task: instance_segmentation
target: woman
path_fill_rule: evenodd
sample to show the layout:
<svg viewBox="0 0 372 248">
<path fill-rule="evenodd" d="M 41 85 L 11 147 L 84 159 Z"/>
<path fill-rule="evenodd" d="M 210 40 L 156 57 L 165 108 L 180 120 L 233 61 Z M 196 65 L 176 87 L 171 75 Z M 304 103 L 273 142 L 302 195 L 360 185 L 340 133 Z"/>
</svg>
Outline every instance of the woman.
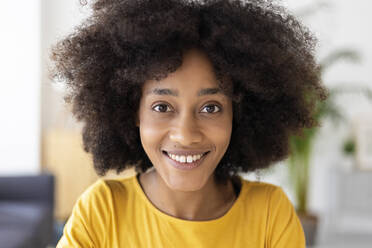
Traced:
<svg viewBox="0 0 372 248">
<path fill-rule="evenodd" d="M 314 57 L 315 40 L 308 30 L 282 8 L 267 1 L 237 1 L 215 0 L 197 1 L 175 0 L 97 0 L 92 4 L 93 15 L 70 35 L 55 45 L 51 56 L 55 62 L 54 77 L 65 80 L 70 91 L 65 100 L 73 104 L 73 112 L 77 119 L 84 122 L 83 135 L 84 150 L 92 154 L 95 169 L 100 176 L 111 170 L 118 173 L 133 166 L 138 174 L 125 179 L 100 179 L 85 191 L 77 201 L 57 247 L 288 247 L 298 248 L 305 247 L 304 233 L 293 206 L 281 188 L 272 184 L 245 180 L 238 174 L 266 168 L 289 155 L 288 135 L 299 134 L 304 128 L 318 125 L 312 117 L 314 104 L 326 98 L 326 89 L 321 85 L 319 73 Z"/>
</svg>

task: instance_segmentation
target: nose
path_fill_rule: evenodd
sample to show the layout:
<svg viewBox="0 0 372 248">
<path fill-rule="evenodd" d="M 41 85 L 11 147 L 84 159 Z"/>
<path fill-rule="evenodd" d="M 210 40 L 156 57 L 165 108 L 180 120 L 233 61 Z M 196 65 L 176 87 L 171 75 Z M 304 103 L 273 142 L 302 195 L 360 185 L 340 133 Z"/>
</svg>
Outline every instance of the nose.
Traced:
<svg viewBox="0 0 372 248">
<path fill-rule="evenodd" d="M 186 114 L 182 116 L 181 116 L 175 120 L 175 124 L 173 126 L 169 137 L 171 141 L 176 142 L 183 146 L 189 146 L 194 144 L 199 143 L 202 141 L 202 133 L 195 117 L 191 114 Z"/>
</svg>

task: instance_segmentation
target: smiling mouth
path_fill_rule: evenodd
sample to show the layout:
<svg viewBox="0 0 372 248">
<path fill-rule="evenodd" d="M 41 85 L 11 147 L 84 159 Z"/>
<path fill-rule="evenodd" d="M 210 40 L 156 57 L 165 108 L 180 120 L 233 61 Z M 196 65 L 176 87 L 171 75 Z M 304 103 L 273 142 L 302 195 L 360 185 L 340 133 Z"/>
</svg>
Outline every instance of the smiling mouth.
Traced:
<svg viewBox="0 0 372 248">
<path fill-rule="evenodd" d="M 211 151 L 209 151 L 205 152 L 198 155 L 175 155 L 171 154 L 166 151 L 162 151 L 163 154 L 168 156 L 171 159 L 180 163 L 192 163 L 201 159 Z M 184 157 L 182 161 L 181 158 L 181 157 Z M 192 158 L 191 162 L 190 159 L 190 158 Z"/>
<path fill-rule="evenodd" d="M 203 154 L 200 158 L 196 160 L 192 160 L 192 162 L 181 162 L 174 159 L 170 157 L 166 151 L 162 151 L 162 152 L 171 165 L 176 168 L 182 170 L 190 170 L 199 167 L 204 160 L 206 156 L 210 151 L 203 153 Z"/>
</svg>

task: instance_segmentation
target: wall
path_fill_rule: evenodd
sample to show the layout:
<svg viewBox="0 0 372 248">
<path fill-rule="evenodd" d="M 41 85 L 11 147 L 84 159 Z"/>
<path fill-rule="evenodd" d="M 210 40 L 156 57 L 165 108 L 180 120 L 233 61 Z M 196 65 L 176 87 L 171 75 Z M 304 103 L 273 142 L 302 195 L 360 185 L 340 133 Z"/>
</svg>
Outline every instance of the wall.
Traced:
<svg viewBox="0 0 372 248">
<path fill-rule="evenodd" d="M 75 125 L 65 106 L 62 98 L 63 92 L 63 88 L 57 83 L 52 83 L 48 76 L 50 64 L 49 58 L 51 46 L 68 34 L 72 31 L 74 27 L 78 24 L 88 15 L 89 11 L 88 7 L 82 7 L 77 0 L 66 0 L 62 1 L 58 0 L 41 0 L 42 6 L 42 11 L 41 15 L 42 21 L 42 55 L 41 53 L 43 66 L 42 75 L 42 130 L 44 131 L 50 128 L 59 127 L 74 127 Z"/>
<path fill-rule="evenodd" d="M 40 166 L 40 81 L 41 76 L 40 47 L 40 1 L 36 0 L 32 1 L 22 1 L 21 5 L 19 1 L 6 0 L 1 2 L 0 27 L 1 32 L 0 47 L 0 113 L 1 117 L 0 126 L 0 175 L 32 173 L 38 173 Z"/>
</svg>

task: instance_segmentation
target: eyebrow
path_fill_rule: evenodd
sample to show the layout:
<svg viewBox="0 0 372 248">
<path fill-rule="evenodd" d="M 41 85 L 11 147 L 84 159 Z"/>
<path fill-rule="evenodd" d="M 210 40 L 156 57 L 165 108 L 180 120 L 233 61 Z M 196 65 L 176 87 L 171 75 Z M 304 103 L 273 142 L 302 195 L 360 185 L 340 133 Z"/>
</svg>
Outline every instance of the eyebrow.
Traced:
<svg viewBox="0 0 372 248">
<path fill-rule="evenodd" d="M 146 95 L 149 94 L 161 95 L 165 95 L 178 96 L 178 90 L 174 90 L 167 88 L 154 88 L 146 93 Z M 222 93 L 222 92 L 220 88 L 203 88 L 205 89 L 201 89 L 198 93 L 197 96 L 212 95 Z"/>
</svg>

